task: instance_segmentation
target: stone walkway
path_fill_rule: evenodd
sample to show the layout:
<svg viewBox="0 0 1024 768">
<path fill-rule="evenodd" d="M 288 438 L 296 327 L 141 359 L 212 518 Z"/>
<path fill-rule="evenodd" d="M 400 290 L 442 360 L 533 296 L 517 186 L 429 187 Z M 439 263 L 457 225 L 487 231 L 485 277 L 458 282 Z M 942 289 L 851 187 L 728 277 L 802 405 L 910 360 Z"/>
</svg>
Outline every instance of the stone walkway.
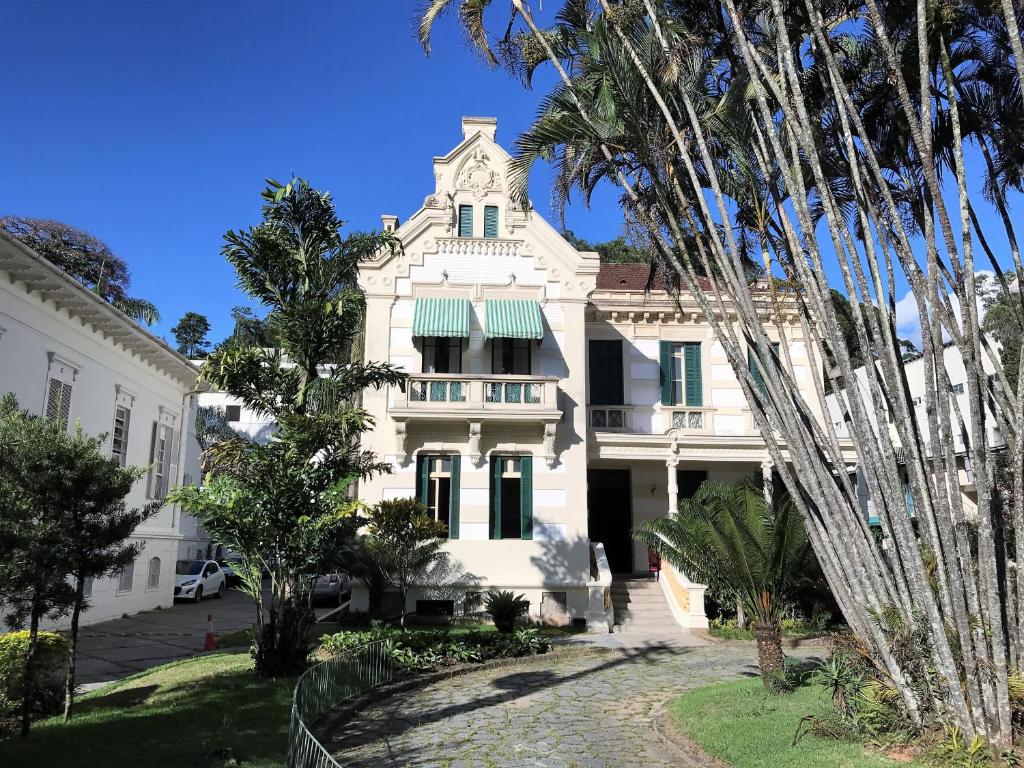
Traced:
<svg viewBox="0 0 1024 768">
<path fill-rule="evenodd" d="M 652 645 L 646 648 L 611 651 L 548 663 L 537 663 L 458 676 L 375 704 L 344 725 L 325 744 L 345 768 L 396 768 L 405 766 L 535 768 L 664 768 L 688 764 L 653 731 L 651 714 L 656 707 L 679 692 L 710 683 L 757 673 L 754 645 L 724 645 L 707 648 L 685 648 Z"/>
</svg>

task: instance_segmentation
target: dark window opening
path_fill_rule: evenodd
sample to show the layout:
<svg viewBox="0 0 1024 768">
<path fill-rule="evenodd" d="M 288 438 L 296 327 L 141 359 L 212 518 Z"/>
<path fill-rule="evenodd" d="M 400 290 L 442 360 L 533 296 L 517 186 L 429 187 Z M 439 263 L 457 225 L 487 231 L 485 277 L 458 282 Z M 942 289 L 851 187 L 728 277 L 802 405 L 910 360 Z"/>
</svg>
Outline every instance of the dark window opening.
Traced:
<svg viewBox="0 0 1024 768">
<path fill-rule="evenodd" d="M 678 500 L 690 499 L 695 495 L 700 486 L 707 478 L 707 470 L 690 470 L 682 469 L 677 471 Z"/>
<path fill-rule="evenodd" d="M 416 600 L 416 612 L 418 616 L 450 617 L 454 615 L 454 600 Z"/>
<path fill-rule="evenodd" d="M 590 403 L 594 405 L 624 405 L 622 344 L 620 340 L 590 340 L 589 347 Z"/>
<path fill-rule="evenodd" d="M 425 337 L 422 343 L 422 368 L 424 373 L 462 373 L 462 340 L 457 337 Z"/>
<path fill-rule="evenodd" d="M 492 373 L 510 375 L 531 375 L 531 345 L 529 339 L 496 338 L 492 340 Z"/>
<path fill-rule="evenodd" d="M 501 538 L 521 539 L 521 521 L 519 511 L 521 504 L 521 482 L 519 477 L 503 477 L 501 482 L 502 502 Z"/>
<path fill-rule="evenodd" d="M 240 421 L 241 413 L 241 405 L 227 405 L 225 408 L 225 417 L 228 422 L 236 422 Z"/>
</svg>

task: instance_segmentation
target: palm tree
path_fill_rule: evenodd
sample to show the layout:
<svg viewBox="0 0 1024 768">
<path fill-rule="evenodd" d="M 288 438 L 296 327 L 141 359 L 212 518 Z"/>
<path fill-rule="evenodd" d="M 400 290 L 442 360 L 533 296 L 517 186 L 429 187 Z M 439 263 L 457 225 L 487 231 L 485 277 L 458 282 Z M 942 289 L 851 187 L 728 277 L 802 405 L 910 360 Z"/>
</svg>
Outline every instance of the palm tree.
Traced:
<svg viewBox="0 0 1024 768">
<path fill-rule="evenodd" d="M 570 170 L 559 178 L 587 193 L 600 177 L 613 181 L 626 207 L 706 317 L 729 361 L 843 614 L 884 675 L 892 680 L 915 726 L 946 719 L 1000 751 L 1013 744 L 1008 672 L 1024 660 L 1024 389 L 1024 376 L 1012 388 L 998 365 L 990 382 L 984 360 L 994 358 L 975 307 L 976 276 L 984 252 L 1005 292 L 1013 276 L 1024 285 L 1024 267 L 1008 202 L 1021 185 L 1024 58 L 1018 3 L 915 4 L 905 0 L 839 3 L 791 0 L 744 4 L 728 0 L 566 0 L 553 27 L 540 20 L 544 10 L 519 0 L 496 28 L 504 37 L 489 35 L 482 22 L 489 0 L 434 0 L 422 17 L 422 41 L 441 12 L 455 7 L 472 44 L 523 78 L 547 60 L 558 77 L 535 128 L 537 156 Z M 772 354 L 766 326 L 783 337 L 792 310 L 829 364 L 809 400 L 789 376 L 788 346 Z M 811 403 L 824 397 L 822 384 L 839 393 L 850 442 L 879 515 L 882 542 L 864 519 L 834 424 L 822 423 Z M 897 296 L 910 295 L 922 322 L 922 358 L 928 371 L 921 420 L 908 390 L 903 344 L 896 333 Z M 1007 515 L 999 516 L 989 424 L 1003 433 L 1014 457 Z M 924 665 L 907 663 L 889 623 L 877 619 L 890 614 L 927 635 Z M 966 525 L 959 468 L 949 442 L 961 435 L 976 478 L 977 515 Z M 972 418 L 966 420 L 949 393 L 953 385 L 945 361 L 947 339 L 963 361 Z M 859 369 L 831 299 L 833 287 L 846 295 L 859 347 L 876 361 Z M 772 278 L 785 278 L 785 294 L 763 291 L 764 281 L 752 282 L 745 260 L 757 249 Z M 740 121 L 710 119 L 727 93 Z M 751 139 L 736 151 L 721 125 Z M 890 414 L 893 428 L 876 430 L 874 414 Z M 970 152 L 984 160 L 981 173 L 970 168 Z M 761 382 L 753 379 L 749 355 L 757 357 Z M 914 500 L 915 518 L 908 517 L 905 486 Z M 985 205 L 998 215 L 986 223 Z"/>
<path fill-rule="evenodd" d="M 781 625 L 788 591 L 800 577 L 810 557 L 810 550 L 803 524 L 795 507 L 786 497 L 776 504 L 768 503 L 761 489 L 749 481 L 733 484 L 705 481 L 692 498 L 681 501 L 675 514 L 646 522 L 633 533 L 634 537 L 655 550 L 675 568 L 700 581 L 718 583 L 736 594 L 738 603 L 752 618 L 763 682 L 772 691 L 776 678 L 784 672 L 784 657 L 781 645 Z"/>
</svg>

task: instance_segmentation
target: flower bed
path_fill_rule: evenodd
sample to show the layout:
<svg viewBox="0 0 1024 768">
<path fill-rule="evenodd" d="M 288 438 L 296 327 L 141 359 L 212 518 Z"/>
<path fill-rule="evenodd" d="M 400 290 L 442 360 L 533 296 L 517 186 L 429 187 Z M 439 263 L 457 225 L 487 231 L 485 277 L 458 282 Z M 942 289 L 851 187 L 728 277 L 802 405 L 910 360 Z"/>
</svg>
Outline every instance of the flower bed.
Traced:
<svg viewBox="0 0 1024 768">
<path fill-rule="evenodd" d="M 409 630 L 374 628 L 363 631 L 344 631 L 321 638 L 321 652 L 326 655 L 336 655 L 378 640 L 385 640 L 387 657 L 400 675 L 415 674 L 463 664 L 480 663 L 494 659 L 523 657 L 547 653 L 551 644 L 534 628 L 523 628 L 511 633 L 487 631 L 473 631 L 454 633 L 447 630 Z"/>
</svg>

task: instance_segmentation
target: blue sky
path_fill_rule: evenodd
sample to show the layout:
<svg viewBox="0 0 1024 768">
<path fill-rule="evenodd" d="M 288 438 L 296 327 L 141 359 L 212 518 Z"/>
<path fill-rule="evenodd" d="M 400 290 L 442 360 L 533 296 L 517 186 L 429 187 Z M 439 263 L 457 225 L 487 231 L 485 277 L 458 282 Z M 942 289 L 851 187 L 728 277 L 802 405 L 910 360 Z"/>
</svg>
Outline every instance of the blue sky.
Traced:
<svg viewBox="0 0 1024 768">
<path fill-rule="evenodd" d="M 532 118 L 543 91 L 528 92 L 502 72 L 488 69 L 462 41 L 453 17 L 439 25 L 432 57 L 426 59 L 414 35 L 414 1 L 272 3 L 252 0 L 166 3 L 134 0 L 103 0 L 89 3 L 14 2 L 5 7 L 4 63 L 0 73 L 7 113 L 0 127 L 0 213 L 57 219 L 92 231 L 130 262 L 133 294 L 155 301 L 164 318 L 153 330 L 165 336 L 183 312 L 196 309 L 211 318 L 213 341 L 231 331 L 230 308 L 246 300 L 234 287 L 234 273 L 218 253 L 224 231 L 257 223 L 263 178 L 299 175 L 334 193 L 339 212 L 353 230 L 379 227 L 381 212 L 410 216 L 433 189 L 431 158 L 458 144 L 462 114 L 495 115 L 499 121 L 498 138 L 507 148 Z M 566 215 L 569 227 L 588 239 L 607 240 L 621 233 L 621 216 L 610 189 L 589 212 L 579 204 Z M 532 197 L 541 214 L 549 214 L 549 174 L 541 171 L 532 179 Z"/>
<path fill-rule="evenodd" d="M 1 83 L 7 109 L 0 126 L 0 213 L 57 219 L 95 233 L 131 264 L 134 294 L 155 301 L 164 318 L 153 330 L 164 336 L 186 310 L 201 311 L 211 319 L 213 342 L 231 332 L 230 308 L 247 300 L 234 286 L 234 272 L 218 253 L 224 231 L 257 224 L 263 178 L 299 175 L 334 193 L 338 210 L 351 229 L 379 228 L 381 212 L 408 217 L 433 188 L 431 159 L 459 142 L 461 114 L 494 115 L 499 119 L 498 139 L 507 147 L 530 122 L 551 78 L 540 73 L 535 91 L 527 91 L 501 71 L 488 69 L 462 40 L 454 17 L 443 19 L 436 29 L 433 56 L 426 58 L 414 36 L 416 0 L 345 0 L 272 3 L 262 0 L 195 0 L 173 3 L 150 0 L 44 1 L 7 3 Z M 604 188 L 588 210 L 578 200 L 567 210 L 567 226 L 589 241 L 607 240 L 621 234 L 622 218 L 614 189 Z M 533 203 L 550 218 L 550 173 L 542 167 L 530 179 Z M 1005 247 L 1000 225 L 985 205 L 979 212 L 996 248 Z M 904 314 L 907 337 L 916 336 L 916 313 Z M 492 18 L 504 11 L 497 3 Z"/>
</svg>

